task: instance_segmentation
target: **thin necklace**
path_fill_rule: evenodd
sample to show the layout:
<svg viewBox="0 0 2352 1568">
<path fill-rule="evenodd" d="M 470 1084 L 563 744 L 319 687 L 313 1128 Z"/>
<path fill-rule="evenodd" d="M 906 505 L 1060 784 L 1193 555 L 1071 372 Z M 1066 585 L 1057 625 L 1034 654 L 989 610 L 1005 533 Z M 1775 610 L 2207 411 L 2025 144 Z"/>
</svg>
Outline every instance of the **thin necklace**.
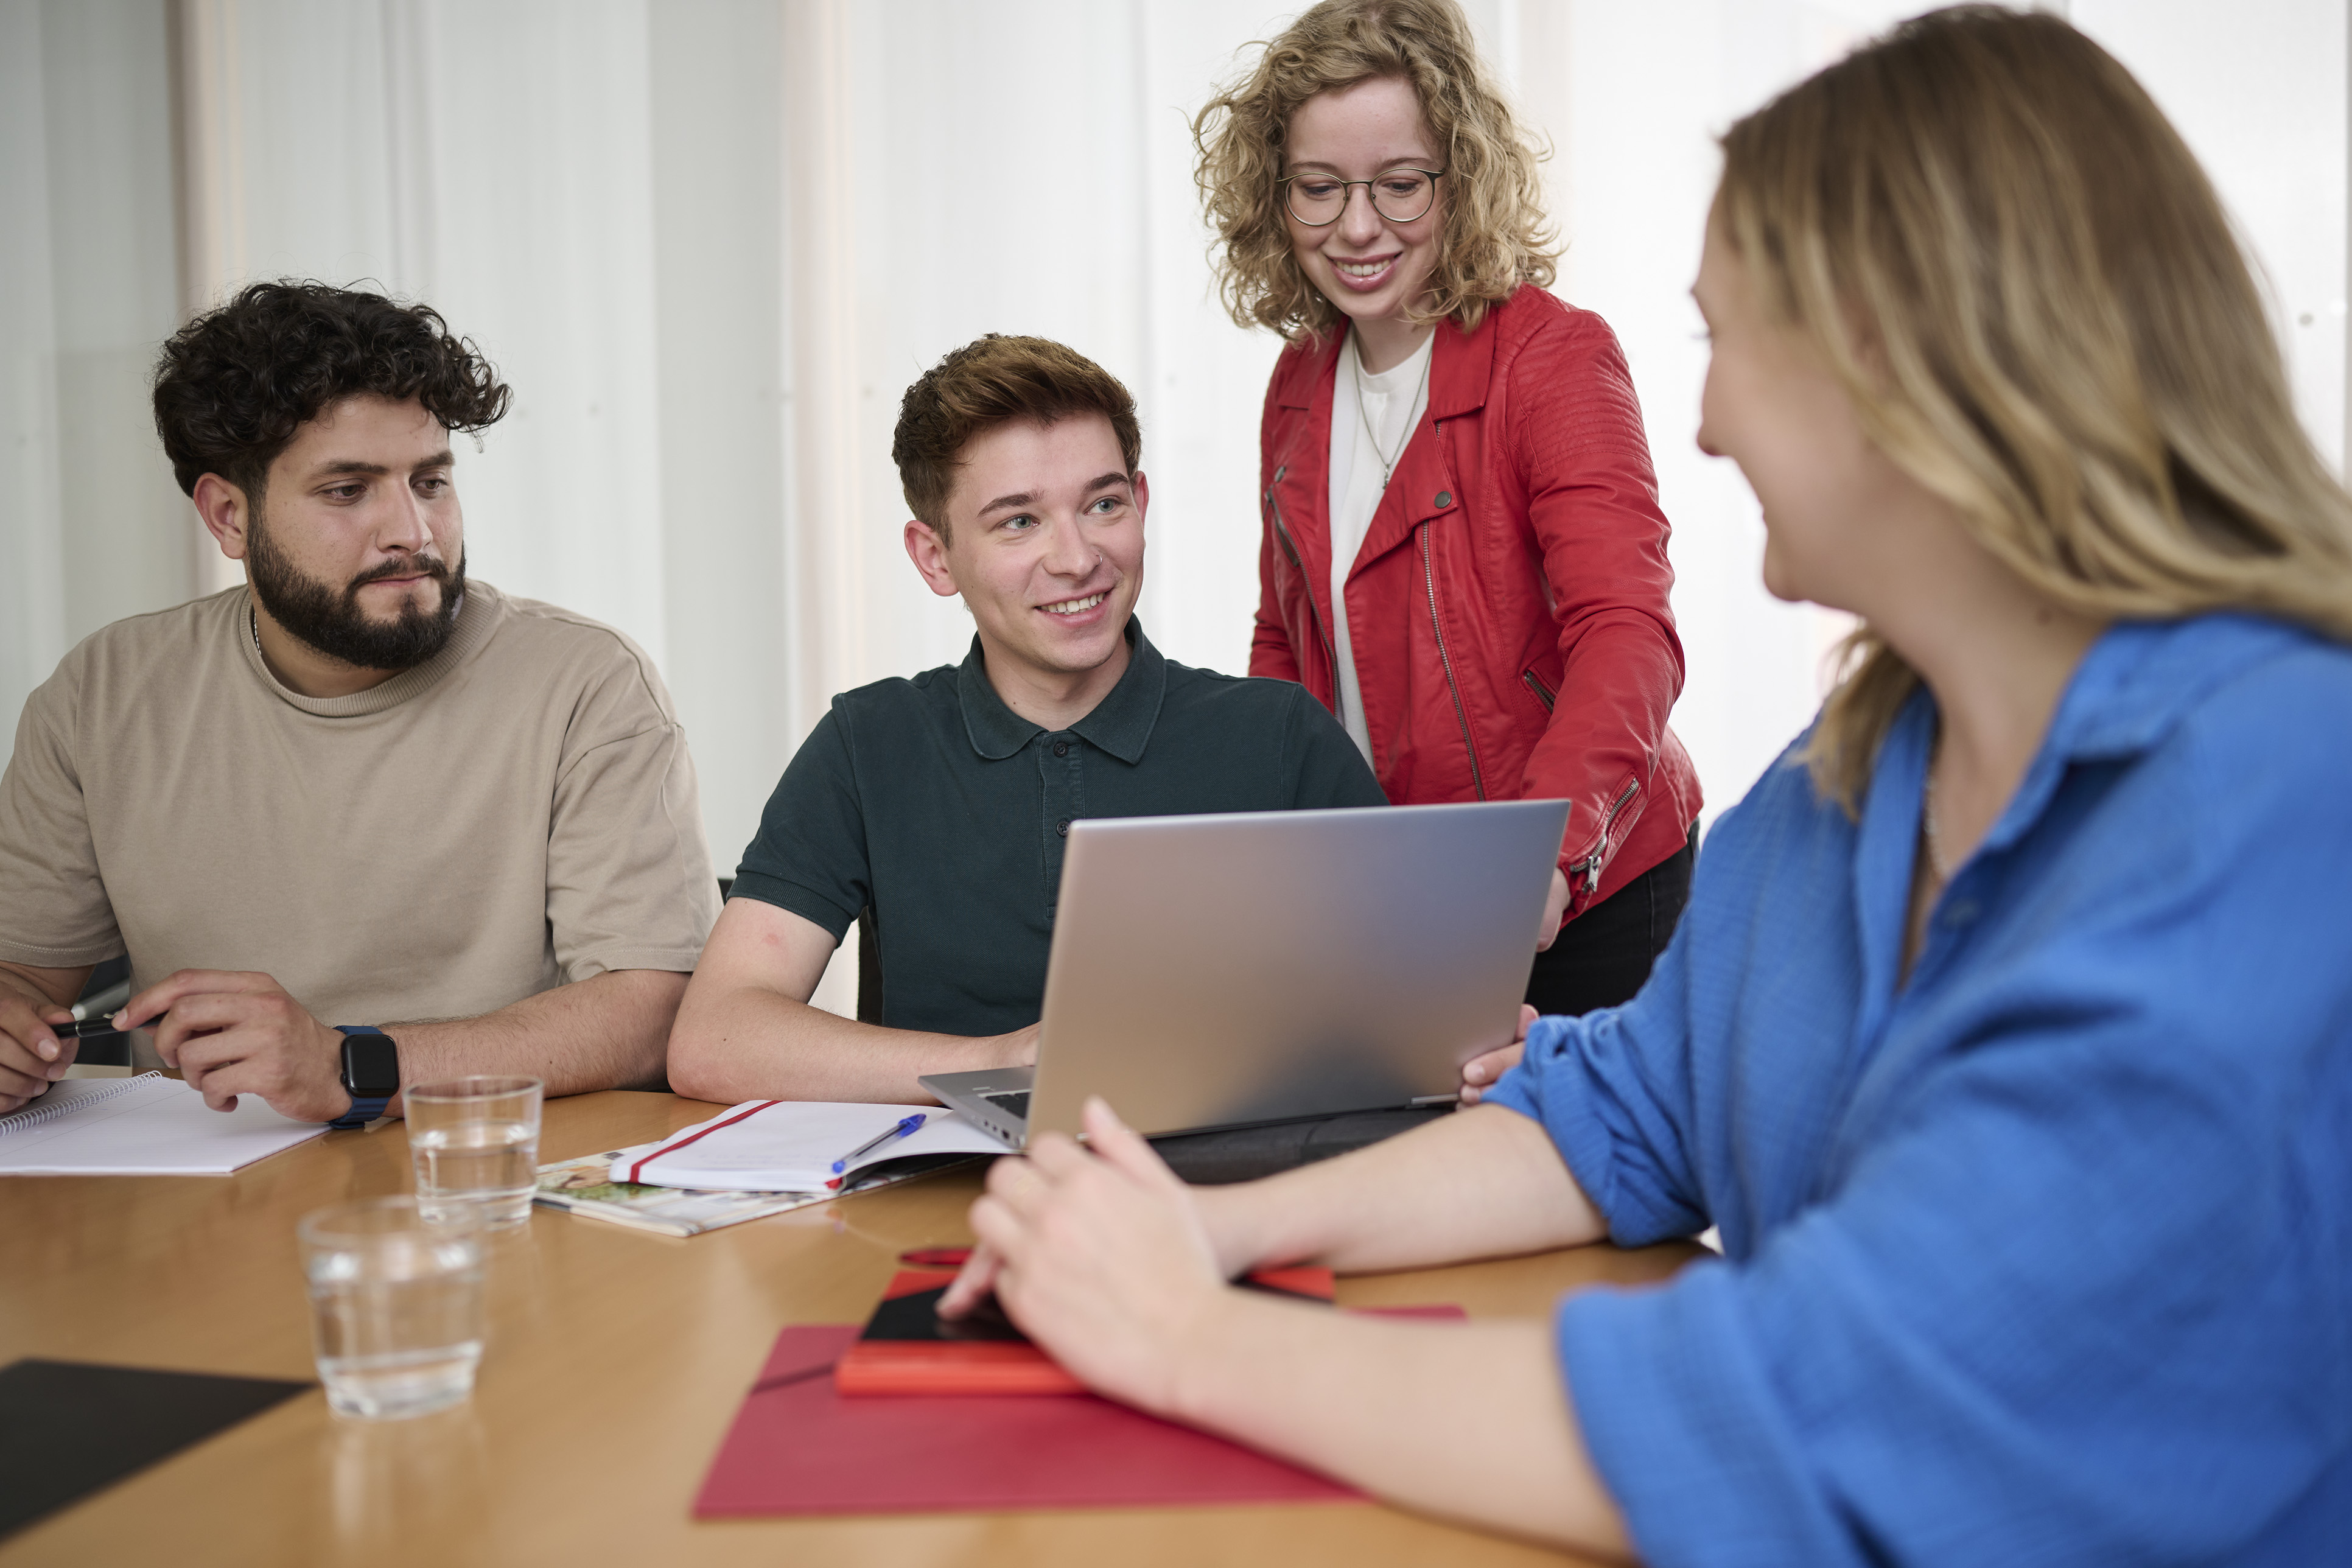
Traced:
<svg viewBox="0 0 2352 1568">
<path fill-rule="evenodd" d="M 1930 866 L 1939 884 L 1949 884 L 1952 871 L 1944 856 L 1935 802 L 1936 786 L 1931 762 L 1923 790 L 1923 826 L 1926 847 Z"/>
<path fill-rule="evenodd" d="M 1395 466 L 1411 439 L 1412 425 L 1408 425 L 1393 456 L 1384 451 L 1371 425 L 1367 408 L 1361 356 L 1360 339 L 1359 334 L 1350 363 L 1351 372 L 1358 395 L 1358 412 L 1368 441 L 1383 468 L 1381 489 L 1384 493 Z M 1421 374 L 1408 408 L 1420 402 L 1423 389 L 1426 384 L 1433 354 L 1433 349 L 1423 360 Z"/>
</svg>

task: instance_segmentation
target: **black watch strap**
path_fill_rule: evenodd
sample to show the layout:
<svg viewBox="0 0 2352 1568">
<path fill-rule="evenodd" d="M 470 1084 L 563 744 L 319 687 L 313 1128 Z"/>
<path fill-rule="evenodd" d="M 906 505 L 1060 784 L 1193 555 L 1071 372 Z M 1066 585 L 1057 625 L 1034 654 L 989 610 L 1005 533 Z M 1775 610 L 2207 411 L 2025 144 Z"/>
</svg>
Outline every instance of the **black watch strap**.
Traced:
<svg viewBox="0 0 2352 1568">
<path fill-rule="evenodd" d="M 372 1026 L 334 1026 L 345 1037 L 341 1054 L 341 1076 L 343 1088 L 352 1100 L 349 1111 L 326 1124 L 332 1129 L 346 1130 L 362 1127 L 382 1116 L 390 1100 L 399 1092 L 396 1049 L 392 1039 L 382 1029 Z M 384 1042 L 379 1051 L 369 1053 L 380 1062 L 377 1071 L 363 1073 L 356 1071 L 353 1037 L 373 1037 Z M 383 1071 L 380 1063 L 389 1060 L 389 1074 Z"/>
</svg>

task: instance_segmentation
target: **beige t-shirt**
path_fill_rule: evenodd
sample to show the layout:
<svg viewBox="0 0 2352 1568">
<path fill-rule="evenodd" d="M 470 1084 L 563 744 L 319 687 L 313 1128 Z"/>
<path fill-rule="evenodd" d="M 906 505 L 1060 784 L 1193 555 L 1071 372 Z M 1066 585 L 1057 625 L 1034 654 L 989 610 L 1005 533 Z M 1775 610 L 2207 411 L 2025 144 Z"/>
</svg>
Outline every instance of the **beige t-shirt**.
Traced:
<svg viewBox="0 0 2352 1568">
<path fill-rule="evenodd" d="M 108 626 L 78 646 L 26 702 L 0 792 L 0 958 L 47 968 L 75 968 L 128 952 L 135 989 L 186 967 L 268 972 L 324 1024 L 370 1024 L 471 1016 L 611 969 L 693 970 L 718 909 L 690 757 L 666 689 L 646 655 L 618 632 L 576 615 L 470 582 L 450 642 L 434 659 L 352 697 L 311 700 L 285 688 L 268 671 L 251 636 L 246 587 Z M 155 1065 L 144 1034 L 135 1040 L 141 1066 Z"/>
</svg>

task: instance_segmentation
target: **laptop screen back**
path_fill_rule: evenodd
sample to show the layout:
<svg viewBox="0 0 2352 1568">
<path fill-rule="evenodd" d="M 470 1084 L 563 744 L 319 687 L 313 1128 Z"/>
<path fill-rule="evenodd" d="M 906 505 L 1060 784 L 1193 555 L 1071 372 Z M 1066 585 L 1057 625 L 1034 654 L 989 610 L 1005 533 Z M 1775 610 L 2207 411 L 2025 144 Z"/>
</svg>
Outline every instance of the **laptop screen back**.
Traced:
<svg viewBox="0 0 2352 1568">
<path fill-rule="evenodd" d="M 1395 1106 L 1454 1092 L 1462 1062 L 1512 1037 L 1569 806 L 1559 800 L 1343 810 L 1083 820 L 1073 824 L 1060 886 L 1028 1131 L 1076 1130 L 1086 1096 L 1100 1092 L 1130 1124 L 1148 1133 Z"/>
</svg>

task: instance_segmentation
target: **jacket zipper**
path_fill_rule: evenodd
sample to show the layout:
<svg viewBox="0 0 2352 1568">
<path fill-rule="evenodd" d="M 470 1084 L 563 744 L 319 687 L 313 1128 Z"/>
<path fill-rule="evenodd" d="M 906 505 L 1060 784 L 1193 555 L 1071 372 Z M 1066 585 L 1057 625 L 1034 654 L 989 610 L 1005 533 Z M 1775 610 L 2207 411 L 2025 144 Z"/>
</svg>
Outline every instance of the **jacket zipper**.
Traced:
<svg viewBox="0 0 2352 1568">
<path fill-rule="evenodd" d="M 1572 882 L 1579 874 L 1583 875 L 1587 895 L 1596 891 L 1613 823 L 1639 789 L 1639 780 L 1629 780 L 1604 816 L 1599 837 L 1592 849 L 1585 858 L 1571 863 L 1568 869 Z"/>
<path fill-rule="evenodd" d="M 1556 696 L 1530 668 L 1523 673 L 1522 680 L 1549 711 L 1553 710 L 1556 703 Z"/>
<path fill-rule="evenodd" d="M 1271 484 L 1264 494 L 1277 538 L 1293 566 L 1301 576 L 1312 619 L 1321 639 L 1333 672 L 1335 704 L 1338 697 L 1338 679 L 1335 645 L 1323 623 L 1319 609 L 1313 595 L 1311 582 L 1306 582 L 1302 557 L 1288 531 L 1280 512 L 1274 488 Z M 1287 468 L 1276 469 L 1276 479 L 1277 484 Z"/>
<path fill-rule="evenodd" d="M 1480 801 L 1486 798 L 1470 728 L 1444 639 L 1435 595 L 1429 539 L 1429 523 L 1423 521 L 1419 530 L 1422 560 L 1428 605 L 1437 647 L 1465 743 L 1473 777 L 1474 790 Z"/>
</svg>

